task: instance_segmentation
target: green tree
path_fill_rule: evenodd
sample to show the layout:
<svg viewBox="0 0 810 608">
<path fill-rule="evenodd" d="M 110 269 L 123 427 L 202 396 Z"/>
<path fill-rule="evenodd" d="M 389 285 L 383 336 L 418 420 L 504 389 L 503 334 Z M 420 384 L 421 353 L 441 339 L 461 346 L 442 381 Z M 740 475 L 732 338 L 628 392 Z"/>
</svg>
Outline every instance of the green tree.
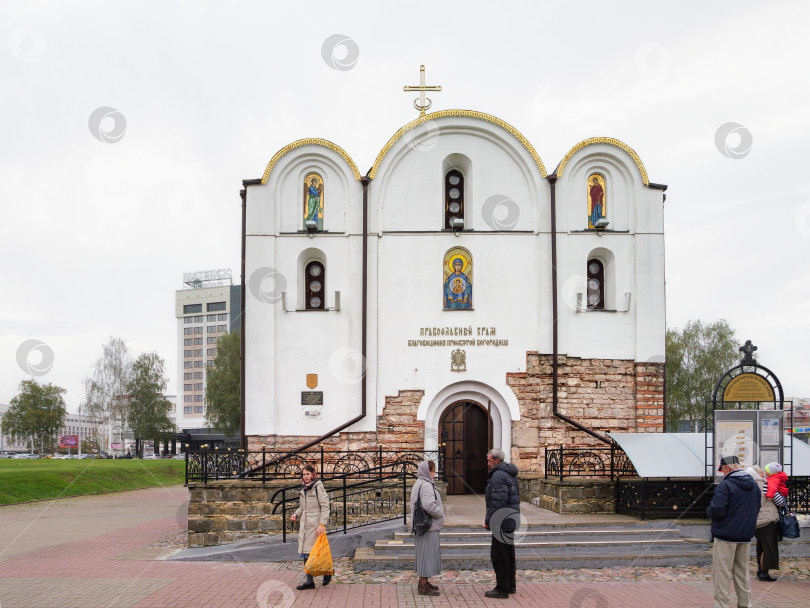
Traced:
<svg viewBox="0 0 810 608">
<path fill-rule="evenodd" d="M 10 402 L 10 406 L 3 417 L 3 431 L 12 437 L 13 441 L 23 441 L 31 439 L 42 448 L 45 443 L 52 444 L 58 431 L 63 425 L 66 414 L 66 409 L 63 396 L 66 390 L 52 384 L 41 385 L 35 379 L 21 381 L 19 394 L 13 397 Z"/>
<path fill-rule="evenodd" d="M 81 440 L 81 450 L 83 454 L 98 453 L 100 450 L 99 445 L 97 440 L 93 438 L 90 438 Z"/>
<path fill-rule="evenodd" d="M 240 339 L 239 332 L 233 332 L 220 337 L 217 343 L 216 365 L 208 370 L 206 382 L 206 422 L 209 427 L 221 429 L 226 436 L 234 435 L 240 431 L 241 410 L 240 405 L 241 376 Z"/>
<path fill-rule="evenodd" d="M 164 373 L 164 362 L 155 352 L 141 354 L 132 365 L 132 378 L 129 382 L 127 388 L 129 407 L 129 425 L 140 445 L 142 440 L 161 441 L 168 439 L 175 431 L 174 425 L 168 416 L 171 404 L 164 396 L 167 383 Z"/>
<path fill-rule="evenodd" d="M 678 420 L 690 420 L 692 430 L 697 430 L 696 423 L 703 420 L 705 403 L 711 399 L 714 388 L 725 372 L 738 363 L 740 357 L 738 340 L 734 331 L 725 320 L 721 319 L 712 323 L 706 324 L 699 320 L 689 321 L 683 330 L 668 329 L 666 333 L 666 398 L 668 430 L 675 431 Z"/>
</svg>

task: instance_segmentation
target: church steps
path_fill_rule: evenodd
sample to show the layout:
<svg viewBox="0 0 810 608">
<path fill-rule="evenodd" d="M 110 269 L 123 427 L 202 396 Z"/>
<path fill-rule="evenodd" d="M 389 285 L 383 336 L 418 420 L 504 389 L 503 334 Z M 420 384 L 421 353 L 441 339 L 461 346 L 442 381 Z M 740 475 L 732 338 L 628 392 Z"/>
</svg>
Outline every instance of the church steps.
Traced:
<svg viewBox="0 0 810 608">
<path fill-rule="evenodd" d="M 524 542 L 539 541 L 550 541 L 565 542 L 589 539 L 594 535 L 605 541 L 624 541 L 628 539 L 641 540 L 674 539 L 681 539 L 678 530 L 672 529 L 651 529 L 628 530 L 610 529 L 588 530 L 573 530 L 565 529 L 557 530 L 529 531 L 517 534 L 518 539 Z M 457 532 L 440 532 L 441 543 L 474 542 L 484 540 L 488 543 L 492 533 L 488 531 L 461 531 Z M 414 539 L 412 534 L 403 532 L 394 534 L 394 540 L 409 541 Z"/>
<path fill-rule="evenodd" d="M 682 531 L 673 525 L 660 522 L 626 523 L 592 523 L 577 524 L 534 524 L 518 535 L 515 549 L 517 569 L 598 568 L 640 566 L 705 566 L 711 563 L 710 545 L 705 539 L 684 537 Z M 449 525 L 439 532 L 443 569 L 491 569 L 490 556 L 491 532 L 471 526 Z M 394 532 L 392 540 L 376 540 L 373 547 L 358 548 L 355 554 L 354 567 L 355 571 L 415 569 L 414 537 L 406 532 Z"/>
<path fill-rule="evenodd" d="M 516 554 L 516 566 L 517 570 L 528 569 L 562 569 L 628 567 L 650 566 L 654 567 L 675 566 L 707 566 L 711 564 L 711 553 L 705 550 L 682 551 L 674 554 L 651 552 L 640 555 L 614 552 L 599 554 L 566 555 L 561 551 L 545 554 Z M 415 570 L 415 557 L 411 549 L 410 555 L 378 556 L 371 547 L 356 550 L 354 561 L 354 570 L 358 572 L 370 570 Z M 488 549 L 484 552 L 442 553 L 442 568 L 446 570 L 492 570 Z"/>
<path fill-rule="evenodd" d="M 707 547 L 707 542 L 697 539 L 679 539 L 615 540 L 590 540 L 543 542 L 520 541 L 515 544 L 516 555 L 546 555 L 553 556 L 562 550 L 566 554 L 579 554 L 622 553 L 626 551 L 637 553 L 653 552 L 660 554 L 668 554 Z M 378 540 L 374 546 L 375 553 L 382 556 L 406 554 L 412 554 L 414 550 L 414 542 Z M 491 543 L 482 539 L 481 542 L 440 542 L 442 553 L 451 552 L 473 551 L 488 554 Z"/>
</svg>

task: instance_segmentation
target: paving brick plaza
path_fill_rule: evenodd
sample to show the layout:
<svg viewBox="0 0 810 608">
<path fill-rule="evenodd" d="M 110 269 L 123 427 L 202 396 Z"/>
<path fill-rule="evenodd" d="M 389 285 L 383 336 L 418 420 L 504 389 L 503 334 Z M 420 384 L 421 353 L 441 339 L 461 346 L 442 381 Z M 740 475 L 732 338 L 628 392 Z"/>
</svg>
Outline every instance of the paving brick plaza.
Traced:
<svg viewBox="0 0 810 608">
<path fill-rule="evenodd" d="M 414 572 L 353 572 L 350 558 L 336 560 L 336 575 L 332 585 L 312 591 L 294 591 L 301 578 L 301 563 L 231 563 L 163 561 L 181 546 L 185 522 L 187 489 L 178 486 L 98 496 L 47 501 L 0 508 L 0 608 L 191 608 L 352 607 L 437 606 L 459 608 L 489 606 L 576 608 L 600 608 L 713 606 L 709 568 L 635 568 L 559 571 L 518 571 L 518 593 L 507 600 L 484 599 L 483 592 L 494 585 L 492 572 L 449 571 L 433 580 L 441 586 L 442 596 L 432 598 L 417 595 Z M 756 606 L 764 608 L 804 608 L 810 604 L 810 560 L 784 559 L 777 583 L 751 582 Z"/>
</svg>

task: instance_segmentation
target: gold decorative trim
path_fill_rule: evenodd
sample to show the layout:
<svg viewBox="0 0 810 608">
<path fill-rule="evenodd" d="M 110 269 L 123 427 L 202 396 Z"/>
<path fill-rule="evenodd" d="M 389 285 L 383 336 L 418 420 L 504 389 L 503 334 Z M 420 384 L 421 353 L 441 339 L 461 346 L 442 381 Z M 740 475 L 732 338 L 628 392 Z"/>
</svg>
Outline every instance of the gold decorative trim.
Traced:
<svg viewBox="0 0 810 608">
<path fill-rule="evenodd" d="M 619 140 L 608 137 L 593 137 L 585 140 L 575 145 L 565 156 L 558 166 L 556 173 L 558 178 L 562 177 L 564 169 L 568 161 L 573 157 L 576 152 L 589 145 L 600 143 L 605 143 L 620 148 L 631 156 L 638 168 L 641 174 L 643 185 L 648 186 L 649 182 L 646 170 L 641 160 L 634 150 L 624 143 Z"/>
<path fill-rule="evenodd" d="M 529 152 L 535 161 L 543 178 L 547 178 L 547 172 L 542 161 L 534 148 L 525 137 L 515 128 L 499 118 L 481 112 L 466 110 L 444 110 L 431 113 L 420 117 L 400 128 L 386 144 L 378 155 L 369 174 L 369 178 L 373 179 L 385 155 L 405 132 L 429 120 L 452 116 L 474 118 L 487 121 L 499 126 L 507 131 L 519 140 Z"/>
<path fill-rule="evenodd" d="M 298 140 L 287 145 L 277 152 L 270 160 L 263 175 L 261 182 L 262 184 L 266 183 L 275 164 L 279 161 L 282 156 L 296 148 L 306 145 L 317 145 L 325 147 L 339 154 L 348 164 L 357 180 L 361 179 L 360 173 L 351 157 L 341 148 L 330 141 L 318 138 L 307 138 Z"/>
</svg>

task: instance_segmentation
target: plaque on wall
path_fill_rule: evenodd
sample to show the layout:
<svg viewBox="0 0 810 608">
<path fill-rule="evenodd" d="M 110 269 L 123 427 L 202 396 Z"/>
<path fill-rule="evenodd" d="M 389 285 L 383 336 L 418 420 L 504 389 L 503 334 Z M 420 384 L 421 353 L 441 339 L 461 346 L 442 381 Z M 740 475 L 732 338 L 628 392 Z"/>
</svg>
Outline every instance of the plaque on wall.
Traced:
<svg viewBox="0 0 810 608">
<path fill-rule="evenodd" d="M 301 391 L 301 404 L 305 406 L 316 406 L 314 405 L 323 406 L 323 391 Z"/>
</svg>

